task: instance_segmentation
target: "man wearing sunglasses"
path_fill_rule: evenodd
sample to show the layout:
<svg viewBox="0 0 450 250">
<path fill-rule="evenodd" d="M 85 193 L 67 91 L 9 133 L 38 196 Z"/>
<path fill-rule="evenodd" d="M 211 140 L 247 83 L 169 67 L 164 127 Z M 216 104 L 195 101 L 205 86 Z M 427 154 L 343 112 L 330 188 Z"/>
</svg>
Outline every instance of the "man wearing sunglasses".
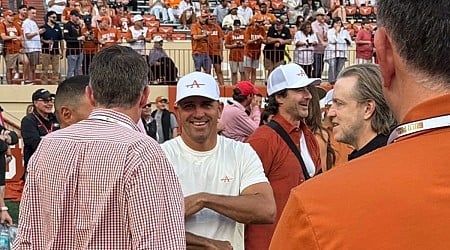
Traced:
<svg viewBox="0 0 450 250">
<path fill-rule="evenodd" d="M 24 147 L 24 165 L 26 169 L 30 158 L 37 148 L 40 142 L 42 137 L 60 128 L 55 116 L 53 113 L 54 105 L 54 101 L 55 95 L 51 93 L 45 89 L 38 89 L 33 93 L 32 98 L 34 108 L 33 112 L 24 117 L 21 122 L 21 134 L 23 139 Z"/>
<path fill-rule="evenodd" d="M 60 59 L 62 59 L 63 43 L 59 43 L 63 38 L 62 31 L 60 27 L 57 23 L 57 15 L 55 11 L 49 11 L 46 15 L 47 21 L 44 26 L 45 32 L 41 35 L 42 47 L 42 66 L 43 72 L 41 75 L 41 84 L 47 84 L 49 83 L 54 84 L 58 84 L 60 76 Z M 49 75 L 48 70 L 50 65 L 52 65 L 52 78 L 50 83 L 48 79 Z"/>
</svg>

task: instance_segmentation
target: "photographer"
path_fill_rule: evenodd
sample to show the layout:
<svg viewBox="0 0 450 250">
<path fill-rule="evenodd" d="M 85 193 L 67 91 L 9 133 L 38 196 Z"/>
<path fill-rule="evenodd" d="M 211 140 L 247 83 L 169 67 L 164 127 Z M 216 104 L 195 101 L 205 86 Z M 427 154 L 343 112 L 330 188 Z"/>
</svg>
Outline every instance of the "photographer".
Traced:
<svg viewBox="0 0 450 250">
<path fill-rule="evenodd" d="M 300 26 L 300 30 L 296 32 L 294 39 L 295 50 L 294 53 L 294 62 L 302 67 L 305 71 L 308 77 L 312 78 L 312 65 L 314 61 L 314 48 L 318 43 L 317 37 L 312 30 L 311 22 L 307 21 Z"/>
</svg>

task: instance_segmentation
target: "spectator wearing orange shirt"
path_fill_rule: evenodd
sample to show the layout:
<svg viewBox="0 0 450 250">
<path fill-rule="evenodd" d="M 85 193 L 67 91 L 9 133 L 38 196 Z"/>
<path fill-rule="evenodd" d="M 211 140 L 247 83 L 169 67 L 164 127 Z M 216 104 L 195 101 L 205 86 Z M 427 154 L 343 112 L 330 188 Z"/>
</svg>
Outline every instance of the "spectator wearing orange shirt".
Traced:
<svg viewBox="0 0 450 250">
<path fill-rule="evenodd" d="M 213 67 L 218 79 L 219 85 L 224 85 L 224 80 L 223 73 L 221 69 L 221 65 L 223 58 L 223 46 L 224 34 L 221 27 L 216 23 L 216 15 L 210 15 L 210 17 L 207 21 L 207 27 L 209 34 L 208 39 L 209 51 L 209 55 L 211 59 Z"/>
<path fill-rule="evenodd" d="M 17 23 L 21 28 L 23 22 L 27 17 L 27 7 L 26 5 L 22 5 L 18 7 L 18 14 L 14 16 L 14 23 Z"/>
<path fill-rule="evenodd" d="M 66 23 L 70 20 L 70 11 L 74 9 L 75 9 L 75 5 L 76 3 L 79 7 L 80 5 L 80 3 L 78 3 L 74 0 L 68 0 L 66 7 L 63 10 L 61 16 L 61 23 L 65 24 Z"/>
<path fill-rule="evenodd" d="M 276 16 L 269 12 L 268 13 L 268 8 L 266 2 L 265 4 L 264 2 L 260 4 L 260 10 L 258 14 L 260 14 L 262 17 L 264 21 L 264 26 L 265 24 L 266 29 L 270 28 L 272 25 L 276 20 Z M 254 22 L 257 15 L 254 15 L 251 20 L 251 22 Z"/>
<path fill-rule="evenodd" d="M 207 22 L 209 17 L 209 13 L 203 10 L 198 21 L 191 26 L 191 31 L 192 43 L 191 41 L 195 71 L 201 71 L 203 67 L 204 72 L 210 74 L 211 70 L 212 62 L 209 56 L 209 49 L 208 40 L 209 32 L 207 26 Z"/>
<path fill-rule="evenodd" d="M 116 16 L 115 14 L 112 18 L 112 23 L 113 27 L 114 27 L 121 31 L 120 32 L 124 35 L 128 32 L 130 25 L 131 27 L 132 22 L 131 15 L 125 10 L 125 6 L 121 4 L 119 4 L 116 9 Z"/>
<path fill-rule="evenodd" d="M 110 19 L 108 16 L 103 16 L 99 25 L 100 27 L 98 35 L 98 40 L 101 45 L 102 49 L 105 48 L 110 47 L 118 43 L 119 39 L 119 31 L 116 29 L 111 27 L 110 23 Z"/>
<path fill-rule="evenodd" d="M 85 26 L 82 29 L 82 33 L 85 37 L 85 41 L 83 44 L 83 50 L 84 62 L 82 65 L 82 71 L 84 75 L 89 75 L 89 67 L 93 57 L 99 50 L 98 33 L 98 29 L 92 27 L 92 18 L 90 15 L 84 17 L 84 22 Z"/>
<path fill-rule="evenodd" d="M 244 34 L 244 38 L 245 42 L 244 51 L 243 65 L 245 69 L 246 79 L 250 80 L 254 84 L 256 80 L 256 70 L 259 66 L 259 59 L 261 55 L 261 45 L 266 42 L 267 34 L 263 27 L 264 23 L 264 19 L 262 15 L 257 14 L 253 20 L 253 24 L 247 27 Z"/>
<path fill-rule="evenodd" d="M 179 7 L 178 7 L 181 1 L 182 0 L 165 0 L 165 2 L 168 7 L 167 12 L 168 12 L 169 20 L 172 23 L 177 23 L 177 21 L 179 18 L 181 13 L 179 11 Z"/>
<path fill-rule="evenodd" d="M 234 86 L 237 82 L 238 78 L 237 74 L 239 70 L 241 80 L 245 80 L 245 73 L 243 64 L 244 46 L 245 42 L 244 37 L 244 33 L 241 28 L 241 20 L 234 20 L 233 25 L 233 31 L 226 34 L 225 41 L 225 48 L 230 49 L 229 58 L 228 60 L 230 65 L 231 73 L 231 81 Z"/>
<path fill-rule="evenodd" d="M 23 63 L 24 65 L 28 65 L 29 61 L 25 54 L 23 53 L 23 49 L 24 45 L 22 28 L 16 23 L 14 23 L 14 13 L 10 10 L 6 10 L 3 14 L 5 19 L 0 25 L 0 34 L 1 38 L 4 42 L 6 47 L 6 53 L 5 58 L 7 70 L 6 75 L 6 79 L 8 84 L 12 84 L 12 72 L 16 67 L 18 61 Z"/>
</svg>

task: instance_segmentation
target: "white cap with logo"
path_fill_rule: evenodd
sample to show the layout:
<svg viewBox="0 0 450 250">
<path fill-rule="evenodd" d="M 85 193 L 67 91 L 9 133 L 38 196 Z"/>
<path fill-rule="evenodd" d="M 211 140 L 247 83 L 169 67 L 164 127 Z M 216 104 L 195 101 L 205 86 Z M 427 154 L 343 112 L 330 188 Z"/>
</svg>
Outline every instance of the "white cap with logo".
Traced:
<svg viewBox="0 0 450 250">
<path fill-rule="evenodd" d="M 286 89 L 293 89 L 300 88 L 308 86 L 312 84 L 320 84 L 322 79 L 316 78 L 309 78 L 305 72 L 302 67 L 294 63 L 290 63 L 288 64 L 279 66 L 272 71 L 267 80 L 267 92 L 269 96 L 279 91 Z"/>
<path fill-rule="evenodd" d="M 202 96 L 211 99 L 215 100 L 219 100 L 220 96 L 220 92 L 219 87 L 217 83 L 213 77 L 209 74 L 201 72 L 192 72 L 180 78 L 177 84 L 177 88 L 176 99 L 175 103 L 177 103 L 181 100 L 187 97 L 194 96 Z"/>
</svg>

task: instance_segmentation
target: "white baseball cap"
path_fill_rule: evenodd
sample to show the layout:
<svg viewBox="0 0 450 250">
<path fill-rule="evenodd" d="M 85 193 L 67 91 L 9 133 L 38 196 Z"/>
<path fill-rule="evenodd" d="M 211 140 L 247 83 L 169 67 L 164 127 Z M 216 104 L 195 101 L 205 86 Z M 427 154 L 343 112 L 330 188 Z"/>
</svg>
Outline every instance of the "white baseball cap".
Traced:
<svg viewBox="0 0 450 250">
<path fill-rule="evenodd" d="M 157 43 L 163 41 L 163 38 L 160 36 L 156 36 L 153 38 L 153 42 Z"/>
<path fill-rule="evenodd" d="M 300 88 L 308 86 L 312 84 L 320 84 L 322 79 L 316 78 L 309 78 L 305 72 L 302 67 L 294 63 L 290 63 L 288 64 L 279 66 L 272 71 L 267 80 L 267 92 L 269 96 L 279 91 L 286 89 L 293 89 Z"/>
<path fill-rule="evenodd" d="M 143 16 L 138 14 L 134 16 L 133 19 L 133 24 L 135 22 L 144 20 L 144 18 L 142 17 Z"/>
<path fill-rule="evenodd" d="M 333 97 L 334 89 L 332 89 L 328 91 L 324 99 L 324 104 L 326 105 L 331 104 Z"/>
<path fill-rule="evenodd" d="M 220 92 L 218 84 L 212 76 L 208 74 L 201 72 L 192 72 L 180 78 L 177 84 L 177 88 L 176 99 L 175 103 L 177 103 L 181 100 L 187 97 L 194 96 L 202 96 L 214 100 L 219 100 L 220 96 Z"/>
</svg>

